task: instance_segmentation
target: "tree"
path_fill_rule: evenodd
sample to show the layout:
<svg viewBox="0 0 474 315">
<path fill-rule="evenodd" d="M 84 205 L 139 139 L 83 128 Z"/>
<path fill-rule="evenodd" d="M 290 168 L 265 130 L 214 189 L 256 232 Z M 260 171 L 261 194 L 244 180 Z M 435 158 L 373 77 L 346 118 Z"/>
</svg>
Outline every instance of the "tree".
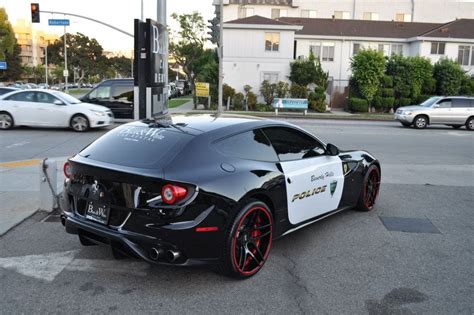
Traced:
<svg viewBox="0 0 474 315">
<path fill-rule="evenodd" d="M 321 64 L 319 58 L 315 57 L 312 51 L 307 59 L 296 60 L 290 64 L 290 75 L 289 77 L 290 81 L 301 86 L 307 86 L 312 83 L 316 85 L 325 89 L 327 88 L 327 84 L 328 74 L 322 70 Z"/>
<path fill-rule="evenodd" d="M 386 61 L 382 53 L 371 49 L 359 51 L 351 60 L 351 65 L 352 75 L 356 83 L 360 93 L 370 104 L 376 94 L 385 71 L 385 65 Z"/>
<path fill-rule="evenodd" d="M 440 95 L 455 95 L 459 93 L 463 79 L 466 76 L 463 70 L 459 64 L 453 60 L 442 58 L 434 65 L 434 77 L 437 83 L 437 93 Z"/>
<path fill-rule="evenodd" d="M 13 54 L 15 47 L 16 43 L 16 39 L 11 25 L 8 19 L 8 16 L 4 8 L 0 7 L 0 60 L 5 60 L 7 54 Z"/>
<path fill-rule="evenodd" d="M 16 44 L 13 53 L 8 53 L 7 51 L 5 60 L 7 63 L 7 70 L 3 71 L 0 71 L 0 79 L 8 81 L 15 81 L 20 79 L 22 74 L 23 74 L 23 66 L 21 65 L 21 61 L 19 56 L 21 51 L 20 46 Z"/>
<path fill-rule="evenodd" d="M 274 98 L 275 94 L 276 84 L 271 84 L 268 80 L 264 80 L 261 85 L 260 90 L 261 95 L 263 96 L 264 100 L 267 105 L 272 105 Z"/>
<path fill-rule="evenodd" d="M 132 76 L 131 71 L 131 63 L 132 63 L 131 59 L 124 56 L 119 56 L 121 57 L 115 57 L 109 58 L 108 62 L 111 66 L 115 72 L 116 75 L 123 78 L 129 78 Z"/>
<path fill-rule="evenodd" d="M 169 36 L 176 38 L 170 40 L 169 49 L 175 59 L 177 64 L 180 65 L 190 81 L 191 88 L 194 92 L 194 106 L 197 107 L 197 99 L 195 93 L 195 80 L 199 73 L 197 72 L 199 67 L 197 62 L 204 52 L 203 46 L 205 41 L 205 25 L 204 20 L 201 14 L 197 12 L 190 14 L 183 14 L 179 15 L 175 13 L 172 14 L 172 18 L 178 22 L 180 26 L 180 29 L 175 36 Z"/>
<path fill-rule="evenodd" d="M 194 65 L 194 69 L 197 74 L 195 79 L 200 82 L 205 82 L 209 83 L 211 101 L 217 103 L 218 95 L 218 58 L 216 50 L 212 49 L 206 49 L 200 57 L 196 61 Z M 207 109 L 207 102 L 204 103 Z"/>
</svg>

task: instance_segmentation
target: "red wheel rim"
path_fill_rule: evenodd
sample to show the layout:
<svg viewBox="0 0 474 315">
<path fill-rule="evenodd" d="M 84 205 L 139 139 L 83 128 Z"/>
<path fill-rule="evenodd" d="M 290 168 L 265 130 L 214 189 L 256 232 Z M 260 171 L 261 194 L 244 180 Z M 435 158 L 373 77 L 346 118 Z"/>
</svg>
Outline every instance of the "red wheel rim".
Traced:
<svg viewBox="0 0 474 315">
<path fill-rule="evenodd" d="M 263 265 L 268 255 L 272 241 L 272 221 L 271 216 L 267 209 L 260 207 L 256 207 L 249 210 L 240 220 L 234 235 L 232 244 L 233 260 L 235 268 L 240 274 L 248 276 L 256 273 Z"/>
<path fill-rule="evenodd" d="M 380 177 L 379 172 L 377 168 L 375 168 L 371 170 L 371 171 L 368 175 L 365 185 L 364 190 L 364 203 L 366 207 L 370 210 L 374 207 L 376 199 L 378 195 L 380 184 Z"/>
</svg>

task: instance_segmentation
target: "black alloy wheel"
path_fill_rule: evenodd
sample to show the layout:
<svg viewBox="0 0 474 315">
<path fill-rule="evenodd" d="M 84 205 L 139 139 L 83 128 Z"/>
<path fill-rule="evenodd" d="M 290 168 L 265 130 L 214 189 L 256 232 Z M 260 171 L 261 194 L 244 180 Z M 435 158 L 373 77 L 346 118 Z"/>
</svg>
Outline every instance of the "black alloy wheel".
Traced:
<svg viewBox="0 0 474 315">
<path fill-rule="evenodd" d="M 380 187 L 380 172 L 379 168 L 375 165 L 371 165 L 368 170 L 365 176 L 361 193 L 358 201 L 357 210 L 364 211 L 369 211 L 373 209 L 375 205 L 376 200 L 378 196 Z"/>
</svg>

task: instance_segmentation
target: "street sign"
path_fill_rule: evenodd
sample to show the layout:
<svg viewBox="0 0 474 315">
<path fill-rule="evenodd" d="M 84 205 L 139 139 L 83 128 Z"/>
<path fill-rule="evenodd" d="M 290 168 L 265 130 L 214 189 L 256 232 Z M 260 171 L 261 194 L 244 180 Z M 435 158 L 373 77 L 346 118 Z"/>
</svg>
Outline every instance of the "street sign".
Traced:
<svg viewBox="0 0 474 315">
<path fill-rule="evenodd" d="M 196 96 L 199 97 L 208 97 L 209 95 L 209 83 L 201 82 L 196 82 Z"/>
<path fill-rule="evenodd" d="M 48 22 L 49 26 L 69 26 L 70 24 L 70 20 L 68 19 L 49 19 Z"/>
<path fill-rule="evenodd" d="M 69 75 L 69 73 L 67 69 L 63 70 L 63 75 L 64 77 L 68 77 Z"/>
<path fill-rule="evenodd" d="M 6 70 L 7 68 L 7 62 L 3 61 L 0 61 L 0 70 Z"/>
</svg>

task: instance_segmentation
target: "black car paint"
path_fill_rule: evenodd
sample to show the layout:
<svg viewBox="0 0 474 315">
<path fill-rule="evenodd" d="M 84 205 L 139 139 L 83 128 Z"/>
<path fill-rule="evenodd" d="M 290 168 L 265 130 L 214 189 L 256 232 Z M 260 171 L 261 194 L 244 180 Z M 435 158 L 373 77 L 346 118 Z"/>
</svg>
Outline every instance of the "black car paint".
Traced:
<svg viewBox="0 0 474 315">
<path fill-rule="evenodd" d="M 272 162 L 255 161 L 226 156 L 215 150 L 212 144 L 218 140 L 245 131 L 268 126 L 288 126 L 304 131 L 285 122 L 236 118 L 182 118 L 174 119 L 183 125 L 183 132 L 192 131 L 196 134 L 193 140 L 189 142 L 181 152 L 175 154 L 161 168 L 145 169 L 113 165 L 89 159 L 78 154 L 70 159 L 73 174 L 81 175 L 71 180 L 66 180 L 63 196 L 63 207 L 67 232 L 85 236 L 98 243 L 107 243 L 113 246 L 122 246 L 136 255 L 150 262 L 167 263 L 163 261 L 154 261 L 149 258 L 149 253 L 152 247 L 161 247 L 180 251 L 184 255 L 174 264 L 183 265 L 210 263 L 218 261 L 221 257 L 225 233 L 239 211 L 249 199 L 257 199 L 267 204 L 272 212 L 274 221 L 274 240 L 288 231 L 318 219 L 313 218 L 292 226 L 288 217 L 285 177 L 278 161 Z M 123 212 L 132 212 L 124 226 L 109 227 L 89 221 L 71 210 L 71 205 L 90 183 L 92 179 L 97 179 L 101 182 L 117 182 L 122 188 L 114 192 L 116 202 L 120 203 L 111 216 L 111 221 L 120 210 L 121 224 L 126 216 Z M 131 206 L 131 186 L 125 190 L 126 185 L 140 186 L 158 193 L 165 182 L 180 183 L 199 190 L 192 196 L 187 196 L 184 205 L 168 206 L 174 213 L 183 213 L 177 216 L 166 217 L 158 215 L 156 209 L 148 209 Z M 348 171 L 345 175 L 344 189 L 338 210 L 350 208 L 355 205 L 360 194 L 365 173 L 370 165 L 379 162 L 365 151 L 341 151 L 339 155 L 342 161 L 348 165 Z M 219 231 L 207 233 L 198 233 L 193 229 L 198 226 L 219 226 Z M 84 176 L 89 178 L 89 183 L 83 181 Z M 136 121 L 135 125 L 146 125 Z"/>
</svg>

